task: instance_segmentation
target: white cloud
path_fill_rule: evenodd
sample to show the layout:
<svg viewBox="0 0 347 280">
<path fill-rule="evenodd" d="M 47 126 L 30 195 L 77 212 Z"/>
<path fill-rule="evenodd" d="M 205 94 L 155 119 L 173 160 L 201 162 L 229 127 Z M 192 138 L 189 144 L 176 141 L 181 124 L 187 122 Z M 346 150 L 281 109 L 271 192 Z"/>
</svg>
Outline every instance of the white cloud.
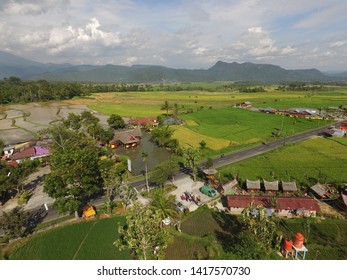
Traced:
<svg viewBox="0 0 347 280">
<path fill-rule="evenodd" d="M 338 0 L 290 0 L 235 0 L 215 1 L 211 0 L 171 1 L 107 0 L 100 1 L 90 0 L 0 0 L 0 50 L 10 50 L 14 53 L 42 62 L 98 63 L 102 64 L 109 63 L 129 65 L 133 63 L 150 64 L 163 63 L 167 66 L 193 68 L 210 67 L 216 60 L 233 61 L 266 61 L 283 66 L 289 65 L 293 68 L 320 65 L 328 66 L 329 60 L 332 66 L 347 60 L 346 20 L 347 2 Z"/>
<path fill-rule="evenodd" d="M 3 5 L 3 9 L 6 14 L 11 15 L 36 15 L 41 14 L 46 12 L 50 9 L 57 7 L 67 6 L 69 2 L 68 0 L 43 0 L 45 1 L 39 0 L 5 0 L 5 2 Z"/>
<path fill-rule="evenodd" d="M 346 41 L 337 41 L 335 42 L 330 44 L 329 46 L 332 48 L 341 47 L 345 45 L 346 43 Z"/>
<path fill-rule="evenodd" d="M 272 56 L 287 55 L 294 53 L 296 50 L 296 48 L 290 46 L 280 47 L 276 46 L 274 41 L 271 37 L 268 31 L 264 30 L 263 28 L 258 26 L 259 27 L 254 27 L 248 28 L 248 30 L 241 35 L 240 40 L 238 40 L 236 44 L 233 44 L 232 47 L 236 50 L 244 52 L 251 56 L 255 57 L 256 59 L 260 59 L 263 57 L 268 58 Z"/>
</svg>

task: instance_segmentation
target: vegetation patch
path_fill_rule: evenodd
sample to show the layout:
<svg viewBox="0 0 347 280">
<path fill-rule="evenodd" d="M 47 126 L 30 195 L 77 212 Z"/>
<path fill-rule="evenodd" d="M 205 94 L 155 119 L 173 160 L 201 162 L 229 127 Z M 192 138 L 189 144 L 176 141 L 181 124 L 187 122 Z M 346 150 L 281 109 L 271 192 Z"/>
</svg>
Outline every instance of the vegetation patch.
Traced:
<svg viewBox="0 0 347 280">
<path fill-rule="evenodd" d="M 236 176 L 242 180 L 248 179 L 253 180 L 260 178 L 267 180 L 272 180 L 277 179 L 287 181 L 296 180 L 299 184 L 312 186 L 318 180 L 321 182 L 333 182 L 339 184 L 347 181 L 347 174 L 344 167 L 347 166 L 347 156 L 346 152 L 347 138 L 336 139 L 330 138 L 316 138 L 307 140 L 303 142 L 287 145 L 276 150 L 220 168 L 221 177 L 225 176 L 226 180 L 232 176 Z"/>
<path fill-rule="evenodd" d="M 82 222 L 57 228 L 52 230 L 29 237 L 27 242 L 22 246 L 16 250 L 10 255 L 10 259 L 15 259 L 22 260 L 26 259 L 37 260 L 56 260 L 87 259 L 130 259 L 129 252 L 125 250 L 121 252 L 112 244 L 118 235 L 117 229 L 119 223 L 124 225 L 125 218 L 121 216 L 117 216 L 106 219 L 98 220 L 94 220 L 87 222 Z"/>
<path fill-rule="evenodd" d="M 213 150 L 220 150 L 229 146 L 231 142 L 225 139 L 217 138 L 200 134 L 186 127 L 182 126 L 174 126 L 175 130 L 173 134 L 173 138 L 177 139 L 182 147 L 192 147 L 196 148 L 199 147 L 199 144 L 202 140 L 206 142 L 207 146 L 208 147 Z"/>
</svg>

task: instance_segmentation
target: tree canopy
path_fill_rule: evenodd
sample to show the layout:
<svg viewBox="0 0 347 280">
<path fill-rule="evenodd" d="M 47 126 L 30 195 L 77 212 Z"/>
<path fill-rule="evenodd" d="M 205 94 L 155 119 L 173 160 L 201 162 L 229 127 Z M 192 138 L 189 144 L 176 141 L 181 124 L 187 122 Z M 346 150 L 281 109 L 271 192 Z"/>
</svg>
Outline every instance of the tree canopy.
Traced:
<svg viewBox="0 0 347 280">
<path fill-rule="evenodd" d="M 114 114 L 112 114 L 107 120 L 108 123 L 110 127 L 112 127 L 114 129 L 124 128 L 125 127 L 125 123 L 123 119 L 120 115 Z"/>
<path fill-rule="evenodd" d="M 126 217 L 126 226 L 119 226 L 118 230 L 121 236 L 120 239 L 116 240 L 114 243 L 120 250 L 129 249 L 135 257 L 142 260 L 153 259 L 163 259 L 165 251 L 168 245 L 172 240 L 171 234 L 164 229 L 160 228 L 161 215 L 158 211 L 154 211 L 138 202 L 135 202 L 133 206 L 128 210 Z"/>
<path fill-rule="evenodd" d="M 98 162 L 99 161 L 98 152 L 92 141 L 79 132 L 67 130 L 61 127 L 58 131 L 53 128 L 51 132 L 54 135 L 53 140 L 53 147 L 51 155 L 51 173 L 45 177 L 44 191 L 51 197 L 56 199 L 55 204 L 59 212 L 73 211 L 77 211 L 78 207 L 87 199 L 94 194 L 100 191 L 100 187 L 99 183 L 100 173 Z"/>
</svg>

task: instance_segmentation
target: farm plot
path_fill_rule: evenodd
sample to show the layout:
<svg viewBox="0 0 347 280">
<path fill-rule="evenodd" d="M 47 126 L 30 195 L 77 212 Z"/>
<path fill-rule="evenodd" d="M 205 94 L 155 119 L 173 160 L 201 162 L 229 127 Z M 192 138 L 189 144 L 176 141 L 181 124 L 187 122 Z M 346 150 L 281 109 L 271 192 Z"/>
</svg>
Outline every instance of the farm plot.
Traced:
<svg viewBox="0 0 347 280">
<path fill-rule="evenodd" d="M 277 150 L 242 161 L 220 169 L 221 174 L 227 176 L 231 174 L 236 175 L 240 178 L 254 180 L 260 178 L 267 180 L 279 179 L 280 180 L 296 180 L 298 184 L 307 185 L 312 185 L 318 180 L 341 184 L 347 181 L 347 174 L 345 171 L 347 164 L 347 138 L 337 139 L 321 138 L 317 138 L 298 143 L 288 145 Z"/>
<path fill-rule="evenodd" d="M 10 255 L 10 259 L 18 259 L 22 260 L 26 259 L 37 260 L 61 260 L 84 259 L 90 259 L 95 260 L 100 259 L 130 259 L 129 251 L 120 251 L 112 244 L 118 236 L 118 223 L 123 224 L 126 218 L 120 216 L 102 220 L 97 220 L 86 222 L 82 222 L 57 228 L 34 236 L 28 240 L 23 245 Z"/>
<path fill-rule="evenodd" d="M 231 108 L 223 108 L 219 109 L 205 109 L 194 113 L 180 116 L 185 120 L 187 124 L 184 128 L 178 128 L 173 135 L 185 145 L 190 144 L 191 146 L 198 147 L 198 143 L 203 139 L 207 144 L 207 148 L 210 150 L 208 156 L 212 156 L 216 154 L 213 150 L 218 151 L 228 152 L 266 141 L 274 140 L 273 136 L 273 132 L 277 130 L 281 130 L 280 137 L 284 137 L 318 127 L 328 123 L 320 120 L 295 119 L 288 117 L 261 113 L 243 109 Z"/>
</svg>

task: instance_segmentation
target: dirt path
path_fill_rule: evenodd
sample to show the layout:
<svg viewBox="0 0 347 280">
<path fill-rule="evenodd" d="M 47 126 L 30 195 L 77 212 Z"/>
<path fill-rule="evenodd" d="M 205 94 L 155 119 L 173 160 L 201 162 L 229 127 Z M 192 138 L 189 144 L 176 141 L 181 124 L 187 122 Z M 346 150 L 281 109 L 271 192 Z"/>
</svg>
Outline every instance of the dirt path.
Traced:
<svg viewBox="0 0 347 280">
<path fill-rule="evenodd" d="M 321 210 L 324 216 L 331 217 L 336 217 L 344 219 L 346 218 L 343 214 L 339 212 L 335 209 L 326 203 L 321 201 L 318 201 L 317 199 L 317 203 Z"/>
</svg>

